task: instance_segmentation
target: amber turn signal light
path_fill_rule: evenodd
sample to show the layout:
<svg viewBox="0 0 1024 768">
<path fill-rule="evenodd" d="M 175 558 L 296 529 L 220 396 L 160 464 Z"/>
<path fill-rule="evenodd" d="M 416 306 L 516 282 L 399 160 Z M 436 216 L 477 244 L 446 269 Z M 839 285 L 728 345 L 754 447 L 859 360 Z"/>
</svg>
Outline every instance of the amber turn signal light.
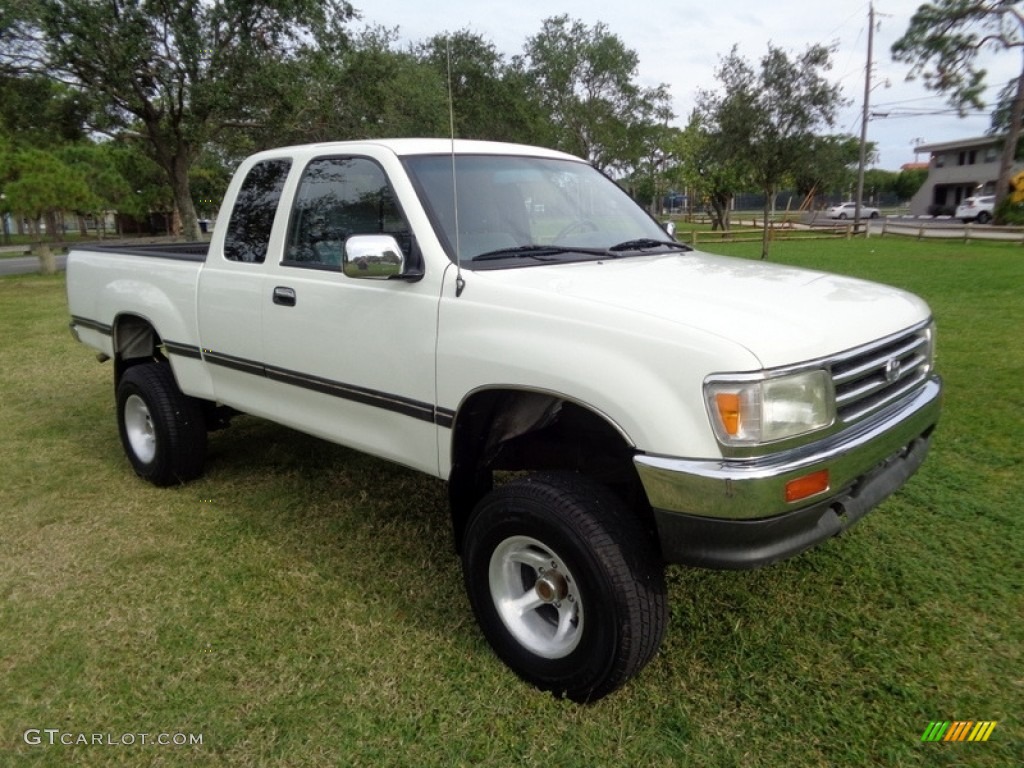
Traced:
<svg viewBox="0 0 1024 768">
<path fill-rule="evenodd" d="M 788 482 L 785 487 L 785 498 L 789 503 L 801 500 L 828 490 L 830 486 L 829 470 L 825 469 L 795 479 Z"/>
<path fill-rule="evenodd" d="M 722 425 L 726 433 L 731 436 L 735 436 L 739 433 L 740 411 L 740 396 L 736 393 L 716 393 L 715 399 Z"/>
</svg>

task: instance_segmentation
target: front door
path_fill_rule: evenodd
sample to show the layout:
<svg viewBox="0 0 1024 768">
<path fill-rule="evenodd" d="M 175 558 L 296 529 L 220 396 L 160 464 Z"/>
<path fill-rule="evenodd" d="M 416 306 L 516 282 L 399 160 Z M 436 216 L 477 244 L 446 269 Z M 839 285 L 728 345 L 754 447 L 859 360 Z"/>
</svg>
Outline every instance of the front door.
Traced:
<svg viewBox="0 0 1024 768">
<path fill-rule="evenodd" d="M 267 377 L 279 397 L 281 420 L 307 432 L 435 474 L 438 470 L 434 360 L 441 275 L 428 275 L 418 281 L 373 279 L 371 270 L 363 277 L 346 276 L 340 267 L 347 237 L 360 234 L 388 234 L 394 236 L 409 259 L 416 259 L 416 242 L 381 165 L 369 157 L 316 157 L 302 171 L 282 251 L 266 273 L 262 291 L 263 313 L 263 353 Z"/>
</svg>

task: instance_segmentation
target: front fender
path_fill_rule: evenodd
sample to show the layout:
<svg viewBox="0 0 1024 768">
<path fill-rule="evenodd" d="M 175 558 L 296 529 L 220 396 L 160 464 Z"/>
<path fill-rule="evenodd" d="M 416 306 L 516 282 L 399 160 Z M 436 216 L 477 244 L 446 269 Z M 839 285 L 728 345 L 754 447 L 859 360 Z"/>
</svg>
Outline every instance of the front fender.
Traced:
<svg viewBox="0 0 1024 768">
<path fill-rule="evenodd" d="M 751 353 L 735 343 L 654 317 L 593 304 L 570 297 L 546 295 L 503 285 L 497 273 L 476 273 L 460 298 L 446 285 L 439 315 L 437 370 L 439 406 L 455 410 L 474 392 L 491 388 L 542 392 L 580 404 L 607 419 L 636 450 L 656 454 L 713 458 L 721 455 L 704 408 L 703 383 L 706 374 L 718 370 L 748 370 L 760 367 Z"/>
</svg>

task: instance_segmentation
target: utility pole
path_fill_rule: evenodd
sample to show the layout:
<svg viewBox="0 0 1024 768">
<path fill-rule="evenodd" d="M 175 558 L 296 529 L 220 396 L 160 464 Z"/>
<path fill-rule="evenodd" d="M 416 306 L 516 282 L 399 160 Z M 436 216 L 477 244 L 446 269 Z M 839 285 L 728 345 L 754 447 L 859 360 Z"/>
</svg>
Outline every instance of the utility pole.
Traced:
<svg viewBox="0 0 1024 768">
<path fill-rule="evenodd" d="M 871 87 L 871 75 L 873 63 L 873 38 L 875 23 L 875 16 L 873 2 L 869 6 L 869 22 L 864 95 L 860 144 L 857 190 L 855 201 L 854 231 L 859 232 L 861 220 L 861 212 L 864 184 L 867 144 L 867 129 L 869 117 L 869 103 Z"/>
</svg>

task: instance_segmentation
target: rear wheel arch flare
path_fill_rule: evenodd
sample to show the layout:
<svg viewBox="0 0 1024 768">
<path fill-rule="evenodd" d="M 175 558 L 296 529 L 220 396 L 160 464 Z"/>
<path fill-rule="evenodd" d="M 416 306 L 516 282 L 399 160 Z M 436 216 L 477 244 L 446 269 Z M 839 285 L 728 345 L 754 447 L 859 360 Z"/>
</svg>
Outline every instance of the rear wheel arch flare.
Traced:
<svg viewBox="0 0 1024 768">
<path fill-rule="evenodd" d="M 158 349 L 162 342 L 152 323 L 146 318 L 133 314 L 123 314 L 114 319 L 112 334 L 112 341 L 115 363 L 115 385 L 119 382 L 125 370 L 136 364 L 162 358 Z"/>
</svg>

